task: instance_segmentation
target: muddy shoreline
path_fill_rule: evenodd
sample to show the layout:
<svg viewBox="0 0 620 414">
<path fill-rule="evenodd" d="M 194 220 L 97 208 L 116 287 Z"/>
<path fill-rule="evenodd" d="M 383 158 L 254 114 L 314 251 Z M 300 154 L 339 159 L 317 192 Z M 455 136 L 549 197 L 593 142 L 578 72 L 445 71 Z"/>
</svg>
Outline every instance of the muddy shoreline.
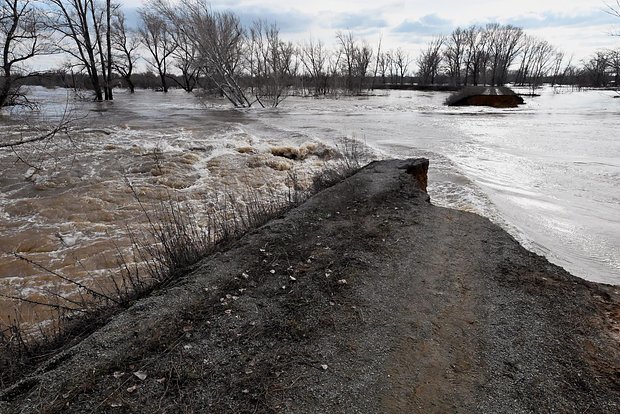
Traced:
<svg viewBox="0 0 620 414">
<path fill-rule="evenodd" d="M 243 237 L 229 249 L 206 258 L 196 270 L 173 287 L 141 301 L 77 345 L 46 362 L 34 374 L 0 393 L 0 413 L 161 413 L 242 412 L 347 413 L 475 412 L 498 413 L 556 412 L 619 412 L 620 400 L 620 288 L 583 281 L 521 247 L 511 236 L 488 220 L 474 214 L 432 206 L 424 190 L 427 164 L 422 160 L 375 162 L 345 181 L 314 196 L 303 205 Z"/>
</svg>

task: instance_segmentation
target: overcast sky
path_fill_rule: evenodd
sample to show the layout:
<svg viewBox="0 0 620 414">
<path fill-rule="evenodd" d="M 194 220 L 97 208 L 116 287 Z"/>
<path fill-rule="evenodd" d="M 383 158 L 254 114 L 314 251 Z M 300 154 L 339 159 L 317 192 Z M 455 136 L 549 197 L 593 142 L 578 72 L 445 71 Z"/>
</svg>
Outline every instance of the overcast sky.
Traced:
<svg viewBox="0 0 620 414">
<path fill-rule="evenodd" d="M 350 30 L 374 45 L 382 35 L 385 48 L 403 47 L 415 55 L 432 36 L 450 33 L 455 27 L 496 22 L 523 27 L 530 34 L 544 38 L 578 60 L 586 57 L 599 48 L 620 48 L 620 37 L 609 36 L 615 30 L 620 30 L 620 18 L 615 18 L 604 12 L 606 0 L 524 0 L 512 1 L 486 0 L 440 0 L 436 1 L 420 0 L 398 1 L 340 0 L 212 0 L 212 8 L 231 10 L 239 14 L 245 23 L 258 18 L 277 22 L 283 35 L 289 40 L 298 41 L 312 37 L 319 38 L 329 44 L 334 43 L 334 33 L 339 30 Z M 135 9 L 145 4 L 145 0 L 123 0 L 122 4 L 130 16 L 135 16 Z"/>
</svg>

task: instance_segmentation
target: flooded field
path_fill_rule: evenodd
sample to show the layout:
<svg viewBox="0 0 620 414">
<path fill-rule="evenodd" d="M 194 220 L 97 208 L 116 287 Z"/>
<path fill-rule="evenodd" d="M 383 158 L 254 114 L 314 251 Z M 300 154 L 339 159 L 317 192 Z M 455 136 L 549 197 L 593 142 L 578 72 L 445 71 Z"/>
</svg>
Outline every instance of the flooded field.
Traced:
<svg viewBox="0 0 620 414">
<path fill-rule="evenodd" d="M 217 199 L 251 189 L 266 195 L 284 193 L 291 170 L 304 180 L 332 159 L 335 147 L 341 138 L 352 137 L 364 142 L 372 151 L 371 158 L 426 156 L 431 159 L 430 193 L 434 203 L 483 214 L 503 226 L 527 247 L 545 256 L 578 276 L 595 281 L 620 284 L 620 142 L 615 137 L 620 101 L 603 92 L 554 93 L 550 88 L 541 97 L 528 99 L 526 105 L 513 110 L 447 108 L 442 105 L 446 93 L 393 92 L 366 98 L 318 99 L 290 97 L 277 109 L 231 110 L 224 101 L 203 102 L 179 90 L 166 94 L 140 90 L 133 96 L 119 90 L 113 103 L 78 102 L 64 90 L 33 89 L 33 97 L 41 103 L 39 112 L 2 113 L 0 128 L 4 138 L 30 134 L 39 123 L 56 121 L 69 109 L 74 120 L 67 136 L 60 134 L 51 140 L 0 153 L 0 292 L 14 296 L 42 297 L 59 288 L 59 279 L 13 256 L 13 251 L 56 272 L 96 285 L 98 278 L 116 270 L 116 251 L 127 249 L 127 227 L 138 226 L 146 220 L 133 191 L 150 207 L 172 197 L 203 212 L 215 207 Z M 10 314 L 12 302 L 0 299 L 0 313 Z M 302 155 L 288 158 L 276 155 L 283 149 Z"/>
</svg>

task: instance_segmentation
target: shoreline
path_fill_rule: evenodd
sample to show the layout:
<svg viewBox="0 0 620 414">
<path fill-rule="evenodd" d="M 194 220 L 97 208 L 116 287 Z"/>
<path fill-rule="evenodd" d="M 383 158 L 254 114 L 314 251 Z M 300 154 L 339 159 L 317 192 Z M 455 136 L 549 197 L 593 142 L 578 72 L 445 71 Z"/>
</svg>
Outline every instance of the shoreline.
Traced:
<svg viewBox="0 0 620 414">
<path fill-rule="evenodd" d="M 527 412 L 539 410 L 570 412 L 616 412 L 620 406 L 620 293 L 618 287 L 583 281 L 522 247 L 504 230 L 475 214 L 433 206 L 425 193 L 427 160 L 376 161 L 343 182 L 316 195 L 302 205 L 242 237 L 227 250 L 205 258 L 196 270 L 171 287 L 141 300 L 80 343 L 47 361 L 33 374 L 0 393 L 0 414 L 42 409 L 48 412 L 172 412 L 185 411 L 238 412 Z"/>
</svg>

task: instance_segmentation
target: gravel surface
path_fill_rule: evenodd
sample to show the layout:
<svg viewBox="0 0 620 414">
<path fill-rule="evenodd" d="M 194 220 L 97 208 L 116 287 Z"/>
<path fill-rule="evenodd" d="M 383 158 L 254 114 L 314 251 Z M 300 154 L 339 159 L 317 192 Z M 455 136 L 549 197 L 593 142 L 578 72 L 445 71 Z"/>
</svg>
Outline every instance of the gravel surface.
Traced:
<svg viewBox="0 0 620 414">
<path fill-rule="evenodd" d="M 503 230 L 478 215 L 432 206 L 425 192 L 427 160 L 404 160 L 375 162 L 342 183 L 320 193 L 301 206 L 243 237 L 229 249 L 205 259 L 198 269 L 175 286 L 143 300 L 79 344 L 50 360 L 31 376 L 0 393 L 0 413 L 433 413 L 457 412 L 496 413 L 572 412 L 613 413 L 620 412 L 620 288 L 581 281 L 522 247 Z"/>
</svg>

